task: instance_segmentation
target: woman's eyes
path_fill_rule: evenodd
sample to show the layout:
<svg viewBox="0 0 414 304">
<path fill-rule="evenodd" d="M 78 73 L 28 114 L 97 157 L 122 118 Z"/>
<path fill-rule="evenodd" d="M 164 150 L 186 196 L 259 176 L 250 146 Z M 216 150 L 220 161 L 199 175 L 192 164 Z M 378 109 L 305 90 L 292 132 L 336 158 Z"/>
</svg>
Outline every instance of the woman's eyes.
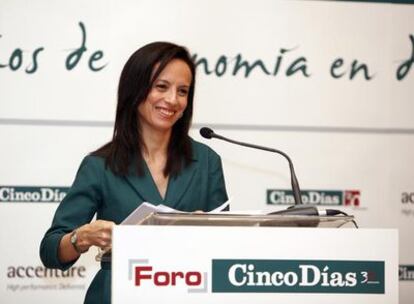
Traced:
<svg viewBox="0 0 414 304">
<path fill-rule="evenodd" d="M 156 84 L 155 88 L 156 87 L 158 89 L 163 91 L 167 89 L 169 87 L 165 84 Z"/>
<path fill-rule="evenodd" d="M 167 91 L 169 88 L 168 84 L 160 83 L 155 85 L 155 88 L 160 91 L 163 92 Z M 178 92 L 177 90 L 179 96 L 187 96 L 189 91 L 189 89 L 187 88 L 178 88 Z"/>
<path fill-rule="evenodd" d="M 179 95 L 182 96 L 187 96 L 188 94 L 188 89 L 179 89 L 178 92 Z"/>
</svg>

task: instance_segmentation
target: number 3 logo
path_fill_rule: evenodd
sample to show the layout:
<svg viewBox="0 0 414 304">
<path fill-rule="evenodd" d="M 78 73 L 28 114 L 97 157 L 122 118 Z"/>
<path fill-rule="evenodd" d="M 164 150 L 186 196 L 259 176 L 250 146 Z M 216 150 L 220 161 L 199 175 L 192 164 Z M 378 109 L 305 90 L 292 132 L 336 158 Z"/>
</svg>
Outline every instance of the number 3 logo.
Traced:
<svg viewBox="0 0 414 304">
<path fill-rule="evenodd" d="M 361 284 L 363 284 L 367 282 L 368 280 L 368 272 L 361 272 L 361 274 L 363 278 L 363 281 L 362 279 Z"/>
</svg>

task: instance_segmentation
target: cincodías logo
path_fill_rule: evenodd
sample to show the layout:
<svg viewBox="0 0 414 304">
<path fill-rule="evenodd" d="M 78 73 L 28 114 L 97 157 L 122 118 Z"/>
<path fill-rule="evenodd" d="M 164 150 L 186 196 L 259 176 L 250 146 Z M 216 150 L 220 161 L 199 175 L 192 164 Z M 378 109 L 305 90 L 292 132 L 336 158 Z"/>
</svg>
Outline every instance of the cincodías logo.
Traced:
<svg viewBox="0 0 414 304">
<path fill-rule="evenodd" d="M 384 261 L 342 261 L 320 260 L 224 260 L 218 259 L 212 261 L 212 292 L 245 293 L 252 292 L 256 293 L 261 292 L 267 293 L 270 292 L 281 293 L 285 292 L 304 293 L 339 293 L 384 294 Z"/>
<path fill-rule="evenodd" d="M 21 202 L 28 203 L 26 202 L 35 203 L 60 202 L 64 198 L 68 191 L 69 187 L 60 187 L 44 186 L 40 187 L 36 186 L 0 186 L 0 202 L 20 203 Z"/>
<path fill-rule="evenodd" d="M 361 195 L 360 190 L 301 190 L 301 197 L 304 204 L 318 205 L 333 206 L 360 206 L 360 197 Z M 267 189 L 267 204 L 276 205 L 283 205 L 294 204 L 294 198 L 292 190 L 278 189 Z"/>
<path fill-rule="evenodd" d="M 414 265 L 399 265 L 399 280 L 402 281 L 414 281 Z"/>
</svg>

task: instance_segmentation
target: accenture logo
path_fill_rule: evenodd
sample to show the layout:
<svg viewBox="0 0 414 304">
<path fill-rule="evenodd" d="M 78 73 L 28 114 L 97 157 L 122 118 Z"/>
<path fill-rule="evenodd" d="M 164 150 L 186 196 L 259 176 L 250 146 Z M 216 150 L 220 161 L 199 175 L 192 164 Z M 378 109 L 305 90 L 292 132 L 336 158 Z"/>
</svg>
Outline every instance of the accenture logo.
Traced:
<svg viewBox="0 0 414 304">
<path fill-rule="evenodd" d="M 401 194 L 401 204 L 402 202 L 401 212 L 406 216 L 414 216 L 414 192 L 412 192 L 406 191 Z"/>
<path fill-rule="evenodd" d="M 37 265 L 38 266 L 26 265 L 13 265 L 7 267 L 7 278 L 9 279 L 20 278 L 18 279 L 27 278 L 74 278 L 78 277 L 81 278 L 85 278 L 86 272 L 86 266 L 72 266 L 69 270 L 63 271 L 56 269 L 49 269 L 43 266 Z"/>
<path fill-rule="evenodd" d="M 68 191 L 69 187 L 58 187 L 44 186 L 40 187 L 32 186 L 0 186 L 0 202 L 7 203 L 49 203 L 60 202 L 64 198 Z"/>
<path fill-rule="evenodd" d="M 361 195 L 360 190 L 301 190 L 301 197 L 304 204 L 316 205 L 329 206 L 349 206 L 360 207 L 360 199 Z M 267 204 L 274 205 L 289 205 L 294 204 L 294 196 L 292 190 L 280 189 L 268 189 L 266 195 L 266 200 Z"/>
<path fill-rule="evenodd" d="M 6 278 L 2 280 L 6 283 L 6 290 L 12 292 L 29 292 L 40 291 L 40 292 L 52 290 L 85 290 L 86 288 L 87 270 L 85 266 L 74 266 L 67 270 L 63 271 L 56 269 L 49 269 L 40 265 L 8 265 L 6 271 Z"/>
<path fill-rule="evenodd" d="M 414 206 L 414 192 L 403 192 L 401 196 L 401 200 L 402 204 L 406 205 L 410 205 Z"/>
</svg>

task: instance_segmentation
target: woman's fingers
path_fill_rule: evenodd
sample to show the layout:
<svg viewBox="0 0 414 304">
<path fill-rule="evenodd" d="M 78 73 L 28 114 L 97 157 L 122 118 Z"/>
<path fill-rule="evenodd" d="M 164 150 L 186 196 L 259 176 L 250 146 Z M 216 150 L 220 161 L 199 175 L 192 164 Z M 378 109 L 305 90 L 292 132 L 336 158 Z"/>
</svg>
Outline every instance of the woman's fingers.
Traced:
<svg viewBox="0 0 414 304">
<path fill-rule="evenodd" d="M 112 242 L 112 229 L 115 224 L 114 222 L 101 220 L 98 220 L 82 226 L 77 230 L 78 236 L 78 246 L 85 249 L 91 246 L 97 246 L 103 248 L 111 246 Z"/>
</svg>

